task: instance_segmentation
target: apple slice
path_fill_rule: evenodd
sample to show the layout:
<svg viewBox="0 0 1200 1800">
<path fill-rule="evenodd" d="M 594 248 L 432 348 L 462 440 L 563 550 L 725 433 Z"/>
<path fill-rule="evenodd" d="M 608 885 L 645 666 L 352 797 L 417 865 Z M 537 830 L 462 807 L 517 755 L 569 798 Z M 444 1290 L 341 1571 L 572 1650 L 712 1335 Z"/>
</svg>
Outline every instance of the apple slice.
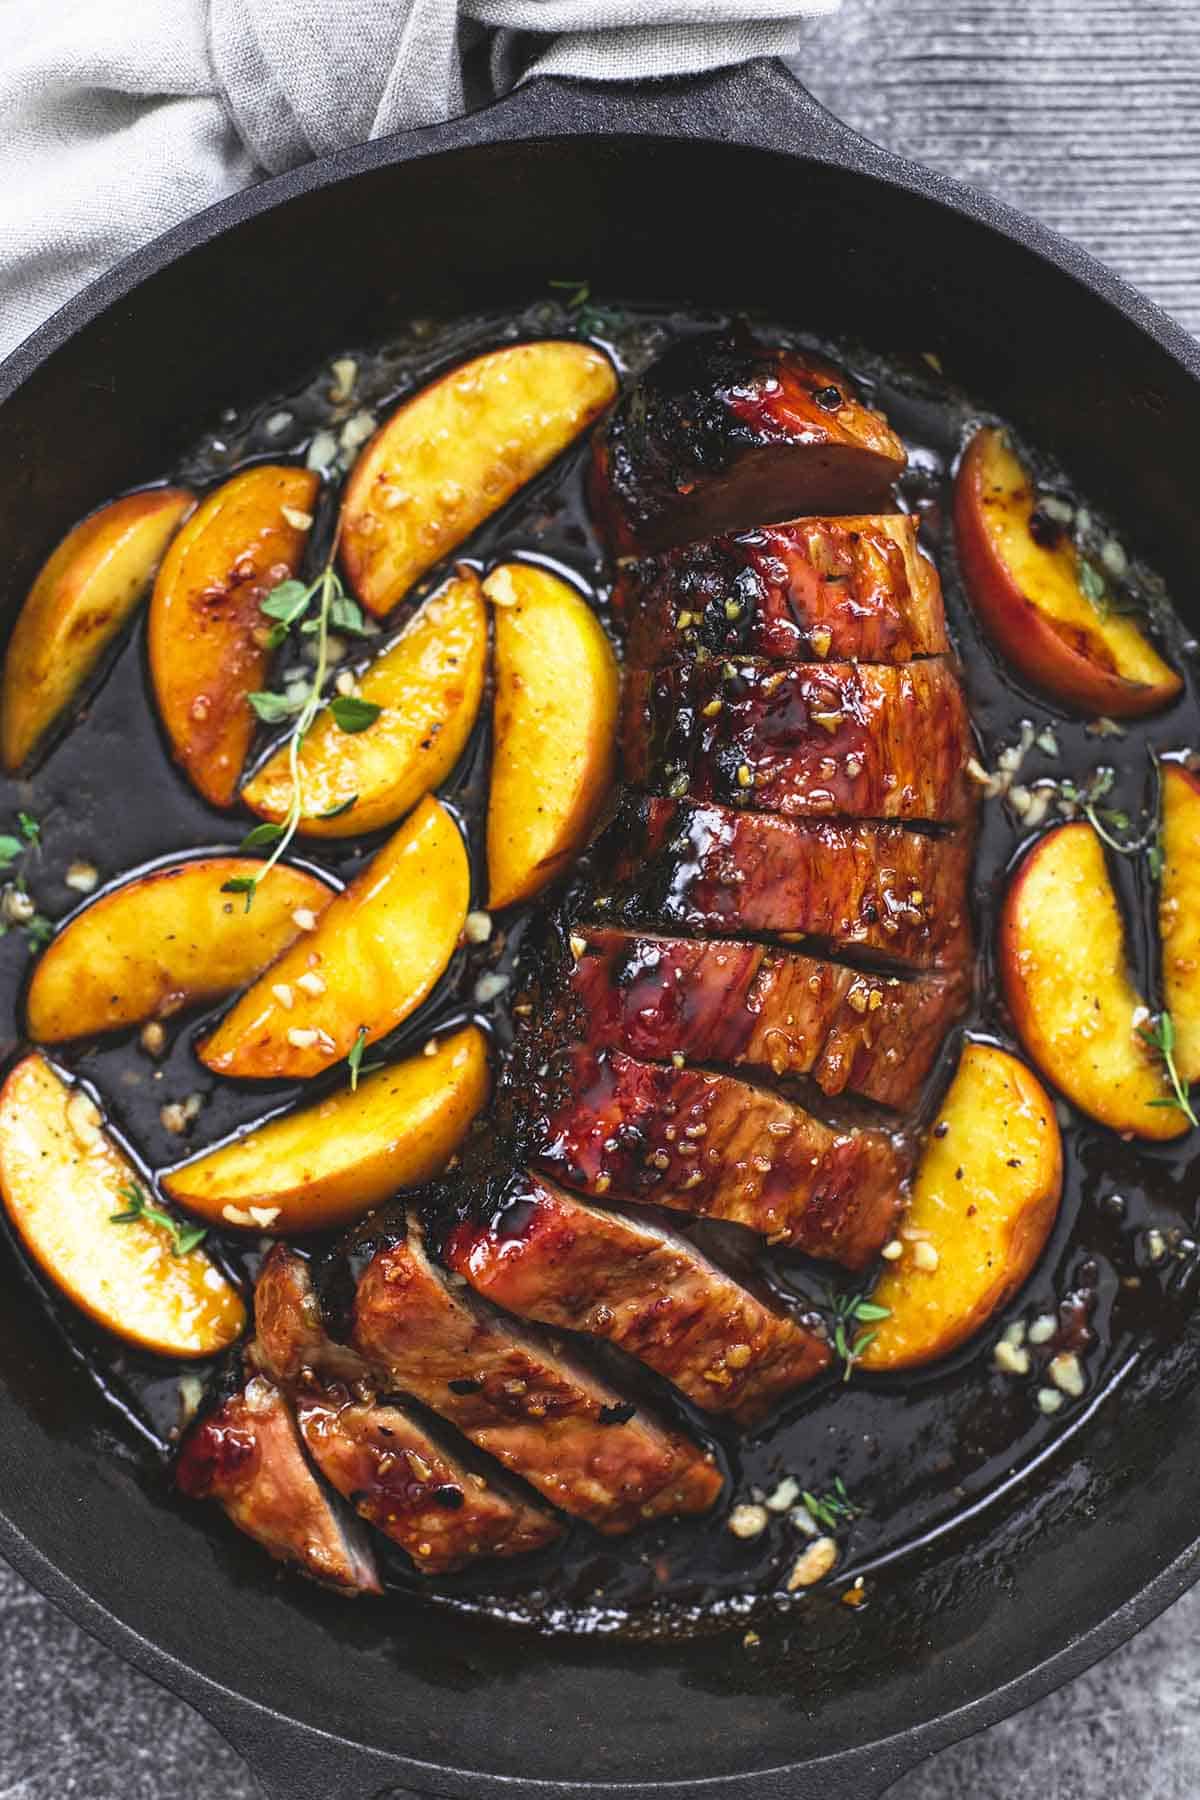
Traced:
<svg viewBox="0 0 1200 1800">
<path fill-rule="evenodd" d="M 967 1044 L 923 1152 L 899 1242 L 904 1246 L 899 1260 L 888 1263 L 870 1298 L 888 1311 L 857 1363 L 866 1370 L 887 1370 L 914 1366 L 946 1355 L 975 1333 L 1023 1284 L 1039 1258 L 1056 1219 L 1062 1191 L 1062 1144 L 1053 1101 L 1042 1085 L 1016 1056 L 986 1044 Z"/>
<path fill-rule="evenodd" d="M 1200 1079 L 1200 777 L 1178 764 L 1162 765 L 1162 808 L 1160 840 L 1163 857 L 1159 911 L 1165 1005 L 1173 1024 L 1175 1037 L 1174 1054 L 1179 1077 L 1187 1085 Z"/>
<path fill-rule="evenodd" d="M 1132 618 L 1090 600 L 1081 583 L 1081 558 L 1065 531 L 1049 542 L 1034 535 L 1035 491 L 1030 477 L 997 428 L 983 428 L 974 436 L 962 460 L 955 488 L 955 519 L 958 554 L 972 604 L 997 646 L 1018 671 L 1061 703 L 1082 712 L 1117 717 L 1142 715 L 1166 707 L 1181 691 L 1181 677 L 1164 661 Z"/>
<path fill-rule="evenodd" d="M 318 838 L 359 835 L 394 822 L 446 777 L 459 759 L 475 721 L 483 688 L 487 649 L 487 615 L 476 574 L 464 570 L 423 603 L 393 646 L 377 658 L 357 683 L 360 699 L 382 710 L 371 724 L 352 735 L 339 729 L 328 710 L 319 714 L 299 753 L 302 805 L 299 829 Z M 242 799 L 259 816 L 274 823 L 286 819 L 293 792 L 287 747 L 277 751 L 243 788 Z"/>
<path fill-rule="evenodd" d="M 175 757 L 202 796 L 217 807 L 229 807 L 256 727 L 246 695 L 262 687 L 269 661 L 268 626 L 260 606 L 272 588 L 296 573 L 306 543 L 319 479 L 313 472 L 295 467 L 260 465 L 239 473 L 206 498 L 171 545 L 156 580 L 149 613 L 149 663 L 158 709 Z"/>
<path fill-rule="evenodd" d="M 333 897 L 333 890 L 315 874 L 278 864 L 259 883 L 253 908 L 248 913 L 241 899 L 221 890 L 230 879 L 261 875 L 265 863 L 232 856 L 214 856 L 160 868 L 117 887 L 88 904 L 65 925 L 36 964 L 26 999 L 27 1030 L 34 1042 L 55 1043 L 104 1033 L 175 1013 L 186 1006 L 211 1002 L 246 985 L 302 933 L 295 916 L 318 915 Z"/>
<path fill-rule="evenodd" d="M 39 1054 L 33 1052 L 16 1065 L 0 1090 L 0 1189 L 9 1216 L 24 1245 L 46 1276 L 77 1306 L 99 1324 L 142 1349 L 180 1358 L 204 1357 L 224 1349 L 241 1335 L 246 1317 L 242 1298 L 199 1247 L 175 1255 L 171 1231 L 144 1216 L 114 1224 L 113 1216 L 128 1211 L 140 1176 L 103 1130 L 99 1110 L 84 1090 L 70 1087 Z"/>
<path fill-rule="evenodd" d="M 1117 1132 L 1153 1140 L 1170 1140 L 1188 1129 L 1184 1115 L 1167 1102 L 1171 1091 L 1160 1061 L 1140 1035 L 1139 1022 L 1150 1017 L 1128 973 L 1121 917 L 1098 837 L 1087 823 L 1062 824 L 1040 839 L 1020 864 L 1007 892 L 1000 927 L 999 966 L 1006 997 L 1020 1039 L 1039 1068 L 1081 1111 Z"/>
<path fill-rule="evenodd" d="M 485 1034 L 471 1024 L 439 1041 L 433 1054 L 418 1053 L 361 1079 L 356 1089 L 346 1088 L 307 1108 L 272 1121 L 162 1177 L 162 1185 L 173 1199 L 212 1222 L 262 1231 L 264 1208 L 277 1213 L 268 1228 L 279 1235 L 330 1228 L 356 1220 L 402 1188 L 418 1185 L 442 1170 L 486 1100 L 490 1082 Z"/>
<path fill-rule="evenodd" d="M 349 581 L 364 606 L 375 615 L 385 615 L 426 571 L 450 552 L 566 448 L 615 398 L 618 380 L 609 359 L 587 343 L 545 340 L 506 346 L 458 366 L 402 404 L 368 442 L 346 482 L 340 538 L 342 560 Z"/>
<path fill-rule="evenodd" d="M 594 612 L 571 586 L 544 568 L 516 562 L 497 567 L 486 579 L 483 589 L 495 607 L 496 665 L 493 761 L 487 823 L 489 906 L 497 909 L 528 898 L 550 882 L 582 845 L 613 777 L 620 676 L 613 649 Z"/>
<path fill-rule="evenodd" d="M 461 833 L 451 814 L 428 795 L 349 887 L 328 905 L 311 931 L 284 953 L 242 996 L 199 1050 L 200 1059 L 217 1074 L 246 1079 L 292 1079 L 312 1077 L 348 1056 L 357 1043 L 369 1044 L 396 1027 L 424 1001 L 446 969 L 463 930 L 470 899 L 470 868 Z"/>
<path fill-rule="evenodd" d="M 42 567 L 21 610 L 8 645 L 0 697 L 0 742 L 5 770 L 11 773 L 22 767 L 95 669 L 103 654 L 143 598 L 169 542 L 185 515 L 196 504 L 194 495 L 180 488 L 158 488 L 130 494 L 99 509 L 73 528 Z"/>
</svg>

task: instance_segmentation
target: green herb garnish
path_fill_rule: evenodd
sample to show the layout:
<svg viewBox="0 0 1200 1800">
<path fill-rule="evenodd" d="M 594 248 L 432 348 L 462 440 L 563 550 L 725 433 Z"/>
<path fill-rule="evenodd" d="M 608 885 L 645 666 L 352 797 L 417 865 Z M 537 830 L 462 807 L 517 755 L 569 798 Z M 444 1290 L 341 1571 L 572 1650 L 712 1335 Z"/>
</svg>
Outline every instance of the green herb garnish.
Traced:
<svg viewBox="0 0 1200 1800">
<path fill-rule="evenodd" d="M 26 842 L 32 845 L 38 845 L 40 841 L 41 827 L 37 819 L 25 811 L 19 811 L 17 816 L 19 828 L 22 836 Z"/>
<path fill-rule="evenodd" d="M 563 291 L 565 297 L 563 303 L 569 310 L 577 311 L 588 305 L 591 297 L 590 280 L 569 280 L 559 279 L 549 281 L 548 286 L 553 290 Z"/>
<path fill-rule="evenodd" d="M 0 835 L 0 869 L 8 868 L 23 854 L 26 846 L 19 838 L 9 835 Z"/>
<path fill-rule="evenodd" d="M 346 593 L 334 564 L 336 539 L 326 562 L 311 584 L 289 579 L 270 591 L 261 604 L 262 613 L 275 621 L 269 639 L 277 647 L 295 627 L 316 637 L 317 649 L 313 679 L 304 698 L 298 702 L 268 691 L 251 694 L 248 699 L 258 717 L 268 724 L 294 717 L 295 722 L 287 743 L 291 796 L 283 823 L 255 827 L 242 842 L 242 849 L 272 846 L 270 857 L 258 876 L 235 877 L 224 883 L 222 891 L 246 895 L 246 911 L 250 910 L 259 884 L 284 854 L 297 832 L 304 808 L 299 753 L 305 738 L 323 704 L 321 694 L 328 673 L 330 625 L 337 621 L 345 631 L 363 631 L 362 613 Z M 380 708 L 355 696 L 335 696 L 328 709 L 339 728 L 351 733 L 362 731 L 379 716 Z M 335 811 L 347 810 L 352 801 Z"/>
<path fill-rule="evenodd" d="M 1173 1090 L 1172 1096 L 1147 1101 L 1147 1105 L 1158 1108 L 1169 1107 L 1181 1111 L 1193 1128 L 1200 1124 L 1191 1102 L 1187 1087 L 1182 1082 L 1174 1057 L 1176 1037 L 1173 1020 L 1169 1011 L 1163 1010 L 1152 1024 L 1139 1026 L 1139 1034 L 1143 1041 L 1158 1054 Z"/>
<path fill-rule="evenodd" d="M 861 1516 L 864 1509 L 850 1499 L 842 1478 L 837 1476 L 831 1491 L 819 1497 L 805 1490 L 801 1496 L 804 1507 L 815 1522 L 831 1534 L 837 1533 L 839 1526 Z"/>
<path fill-rule="evenodd" d="M 1134 839 L 1115 837 L 1114 832 L 1128 832 L 1132 826 L 1130 816 L 1123 810 L 1106 807 L 1099 804 L 1110 792 L 1117 776 L 1113 768 L 1105 767 L 1097 770 L 1085 788 L 1080 788 L 1068 779 L 1060 783 L 1060 792 L 1064 800 L 1074 805 L 1087 820 L 1104 843 L 1120 855 L 1129 856 L 1140 854 L 1151 846 L 1155 833 L 1145 831 Z"/>
<path fill-rule="evenodd" d="M 349 734 L 357 734 L 368 728 L 380 715 L 382 708 L 377 704 L 363 700 L 356 695 L 337 695 L 329 704 L 329 712 L 340 729 Z"/>
<path fill-rule="evenodd" d="M 873 1326 L 890 1316 L 890 1309 L 874 1303 L 860 1293 L 837 1293 L 827 1290 L 826 1305 L 831 1317 L 834 1351 L 844 1364 L 843 1380 L 849 1381 L 853 1369 L 877 1334 L 877 1329 L 861 1330 L 861 1325 Z"/>
<path fill-rule="evenodd" d="M 110 1223 L 122 1224 L 144 1219 L 165 1229 L 171 1236 L 171 1255 L 183 1257 L 200 1245 L 207 1235 L 207 1228 L 186 1225 L 149 1203 L 142 1191 L 136 1184 L 121 1186 L 120 1193 L 129 1203 L 126 1210 L 110 1216 Z"/>
</svg>

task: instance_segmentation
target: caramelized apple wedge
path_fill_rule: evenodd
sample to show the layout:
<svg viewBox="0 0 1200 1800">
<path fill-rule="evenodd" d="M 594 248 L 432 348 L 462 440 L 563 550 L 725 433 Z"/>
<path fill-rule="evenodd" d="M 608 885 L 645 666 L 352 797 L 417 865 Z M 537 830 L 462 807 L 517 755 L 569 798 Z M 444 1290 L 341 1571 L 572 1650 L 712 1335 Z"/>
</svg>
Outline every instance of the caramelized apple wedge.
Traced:
<svg viewBox="0 0 1200 1800">
<path fill-rule="evenodd" d="M 423 603 L 396 642 L 370 665 L 356 687 L 361 700 L 382 709 L 370 725 L 352 734 L 339 729 L 329 711 L 319 714 L 299 753 L 302 804 L 300 830 L 319 838 L 358 835 L 394 822 L 449 775 L 462 752 L 474 723 L 482 693 L 487 651 L 487 616 L 476 574 L 464 570 Z M 245 804 L 266 821 L 284 821 L 293 795 L 287 746 L 277 751 L 241 790 Z"/>
<path fill-rule="evenodd" d="M 333 900 L 308 931 L 240 999 L 199 1050 L 201 1060 L 217 1074 L 245 1079 L 308 1078 L 346 1058 L 357 1043 L 369 1044 L 396 1027 L 428 996 L 449 963 L 462 933 L 470 898 L 470 870 L 462 836 L 452 816 L 433 797 L 426 797 L 350 886 Z"/>
<path fill-rule="evenodd" d="M 97 510 L 73 528 L 43 565 L 25 601 L 8 644 L 0 696 L 0 745 L 5 769 L 11 774 L 24 765 L 90 676 L 147 591 L 168 544 L 196 498 L 185 489 L 161 488 L 130 494 Z"/>
<path fill-rule="evenodd" d="M 1181 1080 L 1187 1085 L 1200 1079 L 1200 778 L 1180 765 L 1169 764 L 1162 767 L 1161 847 L 1163 855 L 1159 910 L 1165 1006 L 1173 1022 L 1175 1038 L 1174 1057 Z"/>
<path fill-rule="evenodd" d="M 270 656 L 261 604 L 273 587 L 296 573 L 307 539 L 319 477 L 303 468 L 260 465 L 236 475 L 207 497 L 173 542 L 158 572 L 149 613 L 149 669 L 160 716 L 175 758 L 203 797 L 218 808 L 231 805 L 256 724 L 246 696 L 262 687 Z"/>
<path fill-rule="evenodd" d="M 922 1154 L 901 1236 L 902 1255 L 887 1265 L 870 1299 L 888 1311 L 858 1361 L 863 1369 L 882 1371 L 907 1367 L 944 1357 L 974 1334 L 1023 1284 L 1040 1256 L 1056 1218 L 1062 1191 L 1062 1145 L 1053 1100 L 1019 1059 L 993 1046 L 968 1043 Z"/>
<path fill-rule="evenodd" d="M 391 610 L 419 577 L 450 552 L 564 450 L 610 403 L 617 392 L 617 376 L 606 355 L 581 341 L 545 340 L 506 346 L 458 366 L 402 404 L 366 445 L 347 481 L 341 521 L 341 556 L 349 582 L 367 610 L 380 616 Z"/>
<path fill-rule="evenodd" d="M 67 1298 L 106 1329 L 145 1350 L 182 1358 L 204 1357 L 224 1349 L 242 1333 L 246 1312 L 239 1294 L 198 1247 L 176 1255 L 171 1231 L 143 1215 L 117 1224 L 113 1216 L 129 1212 L 140 1177 L 103 1129 L 98 1109 L 84 1090 L 70 1087 L 39 1054 L 33 1052 L 16 1065 L 0 1090 L 0 1189 L 9 1218 L 34 1261 Z"/>
<path fill-rule="evenodd" d="M 277 1119 L 163 1176 L 162 1185 L 175 1201 L 217 1224 L 240 1224 L 260 1232 L 271 1212 L 269 1230 L 280 1235 L 328 1228 L 356 1220 L 403 1187 L 418 1185 L 442 1170 L 489 1094 L 487 1042 L 478 1027 L 468 1026 L 441 1040 L 432 1055 L 419 1053 L 361 1079 L 356 1089 L 348 1088 L 298 1112 Z"/>
<path fill-rule="evenodd" d="M 104 1033 L 175 1013 L 186 1006 L 212 1002 L 243 987 L 302 933 L 295 916 L 318 915 L 333 897 L 333 890 L 313 873 L 278 864 L 263 878 L 264 863 L 234 856 L 213 856 L 154 870 L 100 896 L 67 922 L 36 964 L 26 999 L 27 1030 L 34 1042 L 55 1043 Z M 248 912 L 238 896 L 223 891 L 226 881 L 249 876 L 259 878 L 254 907 Z"/>
<path fill-rule="evenodd" d="M 1142 715 L 1165 707 L 1180 693 L 1182 678 L 1164 661 L 1132 618 L 1089 597 L 1082 582 L 1090 579 L 1073 541 L 1050 521 L 1050 538 L 1034 524 L 1036 497 L 1033 481 L 998 429 L 985 427 L 976 434 L 963 457 L 955 487 L 955 519 L 958 554 L 973 607 L 999 649 L 1019 672 L 1064 705 L 1083 712 L 1119 717 Z"/>
<path fill-rule="evenodd" d="M 1121 916 L 1098 838 L 1088 823 L 1063 824 L 1040 839 L 1020 864 L 1006 896 L 1000 927 L 999 964 L 1005 995 L 1022 1043 L 1041 1071 L 1083 1112 L 1118 1132 L 1152 1140 L 1169 1140 L 1187 1130 L 1187 1118 L 1169 1102 L 1171 1091 L 1160 1060 L 1141 1035 L 1141 1022 L 1150 1018 L 1128 972 Z"/>
<path fill-rule="evenodd" d="M 548 570 L 530 564 L 509 563 L 492 570 L 483 587 L 495 607 L 496 677 L 493 761 L 487 823 L 489 906 L 497 909 L 531 897 L 555 877 L 583 843 L 613 777 L 620 676 L 612 647 L 594 612 L 573 588 Z"/>
</svg>

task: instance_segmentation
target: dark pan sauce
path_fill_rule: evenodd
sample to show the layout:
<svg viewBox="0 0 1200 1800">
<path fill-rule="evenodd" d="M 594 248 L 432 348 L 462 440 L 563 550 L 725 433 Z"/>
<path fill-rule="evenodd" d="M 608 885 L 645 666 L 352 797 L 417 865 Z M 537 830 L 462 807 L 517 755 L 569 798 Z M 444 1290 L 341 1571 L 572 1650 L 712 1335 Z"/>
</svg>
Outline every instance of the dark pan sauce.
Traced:
<svg viewBox="0 0 1200 1800">
<path fill-rule="evenodd" d="M 772 1495 L 786 1476 L 823 1495 L 839 1476 L 860 1514 L 838 1532 L 843 1554 L 831 1584 L 867 1603 L 895 1560 L 998 1498 L 1082 1429 L 1104 1395 L 1124 1382 L 1137 1361 L 1177 1341 L 1192 1309 L 1200 1261 L 1191 1231 L 1200 1176 L 1200 1133 L 1167 1145 L 1128 1144 L 1063 1103 L 1065 1195 L 1053 1237 L 1026 1289 L 965 1349 L 923 1373 L 814 1382 L 746 1440 L 716 1426 L 614 1352 L 587 1346 L 633 1398 L 648 1396 L 686 1416 L 690 1429 L 716 1445 L 730 1488 L 714 1515 L 605 1540 L 579 1525 L 551 1552 L 430 1584 L 381 1538 L 375 1540 L 400 1617 L 411 1616 L 411 1597 L 557 1630 L 645 1635 L 746 1625 L 763 1607 L 788 1613 L 806 1600 L 779 1590 L 806 1540 L 783 1512 L 755 1539 L 738 1539 L 726 1527 L 731 1504 Z M 906 440 L 911 460 L 902 491 L 940 568 L 984 768 L 1021 737 L 1022 721 L 1053 727 L 1059 754 L 1033 744 L 1015 779 L 1085 781 L 1100 765 L 1117 770 L 1108 804 L 1139 820 L 1155 802 L 1151 750 L 1172 756 L 1200 747 L 1195 652 L 1149 568 L 1133 560 L 1130 581 L 1146 601 L 1162 651 L 1185 676 L 1184 694 L 1168 711 L 1108 738 L 1065 716 L 1002 669 L 973 621 L 954 563 L 949 474 L 971 426 L 986 416 L 925 358 L 887 358 L 854 346 L 821 344 Z M 24 808 L 42 823 L 42 848 L 25 859 L 25 879 L 40 912 L 58 922 L 78 903 L 63 875 L 78 858 L 95 863 L 104 885 L 166 858 L 239 843 L 247 823 L 206 807 L 170 760 L 148 691 L 143 620 L 126 639 L 87 701 L 27 781 L 0 780 L 0 831 Z M 686 313 L 560 304 L 556 299 L 510 315 L 411 325 L 386 349 L 360 354 L 353 399 L 333 407 L 327 367 L 301 389 L 241 416 L 228 413 L 167 478 L 205 490 L 253 460 L 303 460 L 314 434 L 365 409 L 376 416 L 442 368 L 501 341 L 543 335 L 589 334 L 632 374 L 676 336 L 723 321 Z M 301 1099 L 301 1085 L 217 1082 L 192 1055 L 213 1014 L 168 1023 L 168 1052 L 153 1063 L 130 1033 L 72 1047 L 54 1059 L 93 1086 L 108 1119 L 148 1176 Z M 167 1503 L 183 1391 L 215 1393 L 230 1374 L 222 1364 L 178 1365 L 126 1349 L 91 1326 L 29 1270 L 68 1349 L 120 1416 L 97 1452 L 130 1456 Z M 511 555 L 545 559 L 607 606 L 603 556 L 583 504 L 583 445 L 578 446 L 472 537 L 457 559 L 482 564 Z M 1031 836 L 1004 798 L 984 800 L 974 894 L 979 976 L 967 1033 L 1018 1049 L 997 990 L 994 923 L 1009 867 Z M 456 1018 L 475 1016 L 505 1045 L 512 988 L 488 1008 L 475 1007 L 472 991 L 485 968 L 511 975 L 528 908 L 500 918 L 489 943 L 460 952 L 432 998 L 386 1047 L 415 1047 Z M 794 1255 L 759 1250 L 736 1229 L 699 1225 L 697 1236 L 752 1264 L 781 1295 L 805 1311 L 846 1278 Z M 1152 1005 L 1158 993 L 1153 892 L 1145 857 L 1109 858 L 1129 925 L 1135 978 Z M 465 821 L 478 868 L 488 757 L 486 697 L 474 738 L 443 793 Z M 6 1063 L 17 1053 L 30 948 L 15 928 L 0 940 L 0 1000 Z M 1059 1321 L 1054 1338 L 1034 1348 L 1028 1377 L 1000 1373 L 991 1354 L 1006 1324 L 1050 1313 Z M 1080 1352 L 1087 1391 L 1047 1417 L 1036 1403 L 1046 1361 L 1062 1348 Z M 299 856 L 347 881 L 385 834 L 349 844 L 299 845 Z M 249 1287 L 264 1246 L 212 1231 L 209 1249 Z M 162 1104 L 196 1094 L 204 1105 L 185 1139 L 160 1123 Z M 927 1123 L 958 1056 L 959 1031 L 945 1045 L 922 1116 Z M 1071 497 L 1069 479 L 1024 445 L 1046 489 Z M 800 332 L 752 320 L 766 341 L 811 344 Z M 231 1528 L 193 1506 L 196 1530 Z M 309 552 L 322 555 L 320 520 Z"/>
</svg>

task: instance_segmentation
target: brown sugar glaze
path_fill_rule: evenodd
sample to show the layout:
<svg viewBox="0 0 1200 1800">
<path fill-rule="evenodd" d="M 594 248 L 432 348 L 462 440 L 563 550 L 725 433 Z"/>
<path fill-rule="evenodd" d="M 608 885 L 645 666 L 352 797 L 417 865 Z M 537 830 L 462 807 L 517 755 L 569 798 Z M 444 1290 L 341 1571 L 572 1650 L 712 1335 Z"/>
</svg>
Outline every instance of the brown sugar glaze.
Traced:
<svg viewBox="0 0 1200 1800">
<path fill-rule="evenodd" d="M 648 1525 L 624 1540 L 602 1539 L 583 1525 L 535 1556 L 431 1582 L 415 1576 L 381 1538 L 376 1548 L 400 1617 L 412 1617 L 412 1596 L 560 1631 L 708 1630 L 745 1621 L 763 1601 L 786 1610 L 805 1601 L 779 1590 L 805 1540 L 781 1512 L 757 1538 L 739 1539 L 726 1528 L 730 1504 L 774 1493 L 787 1475 L 818 1495 L 840 1478 L 860 1513 L 842 1534 L 838 1582 L 886 1582 L 889 1563 L 996 1495 L 1082 1427 L 1100 1395 L 1123 1381 L 1134 1358 L 1161 1353 L 1177 1340 L 1191 1311 L 1198 1265 L 1193 1230 L 1200 1161 L 1196 1133 L 1171 1146 L 1128 1145 L 1062 1103 L 1067 1185 L 1057 1226 L 1032 1280 L 987 1330 L 947 1361 L 905 1376 L 842 1378 L 834 1366 L 746 1435 L 688 1406 L 653 1377 L 597 1345 L 587 1355 L 634 1399 L 645 1394 L 714 1448 L 729 1485 L 711 1517 Z M 1117 768 L 1109 803 L 1137 818 L 1153 800 L 1151 753 L 1200 749 L 1195 651 L 1148 568 L 1133 562 L 1166 655 L 1186 678 L 1176 705 L 1111 742 L 1028 691 L 1001 667 L 973 621 L 953 562 L 948 475 L 971 425 L 987 416 L 917 353 L 884 355 L 852 345 L 818 344 L 886 416 L 910 454 L 901 497 L 921 518 L 923 543 L 941 566 L 953 650 L 960 659 L 980 763 L 991 770 L 1028 721 L 1054 729 L 1059 753 L 1030 746 L 1018 778 L 1084 781 L 1101 764 Z M 85 708 L 28 780 L 0 782 L 0 817 L 25 808 L 42 823 L 42 848 L 27 866 L 28 887 L 41 913 L 61 919 L 76 901 L 62 879 L 71 861 L 93 860 L 107 883 L 149 863 L 239 841 L 245 822 L 207 807 L 169 761 L 146 690 L 144 623 L 129 634 Z M 139 1051 L 135 1033 L 69 1048 L 61 1062 L 95 1086 L 113 1126 L 146 1169 L 159 1169 L 298 1099 L 299 1087 L 214 1081 L 192 1055 L 212 1016 L 190 1016 L 170 1032 L 167 1054 L 156 1064 Z M 631 374 L 679 335 L 724 322 L 709 315 L 536 302 L 520 314 L 411 325 L 383 350 L 330 346 L 358 357 L 357 391 L 333 428 L 357 407 L 382 417 L 395 398 L 454 362 L 504 340 L 570 332 L 595 336 Z M 175 1507 L 170 1479 L 183 1368 L 117 1346 L 47 1291 L 46 1307 L 86 1380 L 98 1383 L 112 1402 L 115 1426 L 96 1454 L 130 1456 Z M 542 559 L 586 589 L 607 622 L 610 582 L 585 501 L 585 447 L 580 444 L 462 547 L 466 561 L 482 564 L 513 554 Z M 163 479 L 207 487 L 254 459 L 302 460 L 313 433 L 331 422 L 327 366 L 300 388 L 239 416 L 227 414 Z M 995 921 L 1006 872 L 1029 834 L 1002 798 L 983 804 L 974 875 L 975 997 L 964 1030 L 1014 1048 L 993 965 Z M 479 1016 L 502 1053 L 511 1042 L 510 988 L 484 1010 L 472 1006 L 473 985 L 486 967 L 511 976 L 531 912 L 506 915 L 489 943 L 461 950 L 434 994 L 389 1047 L 416 1046 L 456 1018 Z M 864 1279 L 703 1220 L 695 1235 L 805 1313 Z M 1152 890 L 1143 859 L 1112 858 L 1112 873 L 1131 925 L 1134 971 L 1144 994 L 1157 995 Z M 443 793 L 469 825 L 478 858 L 488 753 L 486 704 L 471 743 Z M 1058 1335 L 1032 1351 L 1034 1373 L 1019 1380 L 994 1368 L 991 1350 L 1008 1321 L 1050 1312 L 1062 1320 Z M 1037 1407 L 1038 1370 L 1067 1343 L 1082 1352 L 1088 1389 L 1049 1418 Z M 19 1047 L 22 991 L 31 952 L 15 930 L 0 940 L 0 993 L 7 1056 Z M 300 858 L 348 880 L 378 843 L 370 839 L 348 845 L 300 843 Z M 208 1243 L 226 1266 L 249 1282 L 262 1255 L 240 1235 L 212 1232 Z M 185 1141 L 163 1128 L 160 1106 L 196 1092 L 205 1102 Z M 957 1030 L 934 1063 L 917 1121 L 928 1121 L 958 1052 Z M 866 1102 L 842 1096 L 822 1116 L 885 1119 Z M 801 331 L 752 320 L 765 341 L 809 344 Z M 1023 446 L 1048 487 L 1070 496 L 1069 479 Z M 226 1376 L 217 1365 L 186 1370 L 214 1392 Z M 703 878 L 679 902 L 703 917 Z M 195 1529 L 233 1533 L 193 1507 Z M 1152 1262 L 1146 1233 L 1162 1232 L 1166 1255 Z M 1129 551 L 1152 556 L 1154 548 L 1122 537 Z"/>
</svg>

